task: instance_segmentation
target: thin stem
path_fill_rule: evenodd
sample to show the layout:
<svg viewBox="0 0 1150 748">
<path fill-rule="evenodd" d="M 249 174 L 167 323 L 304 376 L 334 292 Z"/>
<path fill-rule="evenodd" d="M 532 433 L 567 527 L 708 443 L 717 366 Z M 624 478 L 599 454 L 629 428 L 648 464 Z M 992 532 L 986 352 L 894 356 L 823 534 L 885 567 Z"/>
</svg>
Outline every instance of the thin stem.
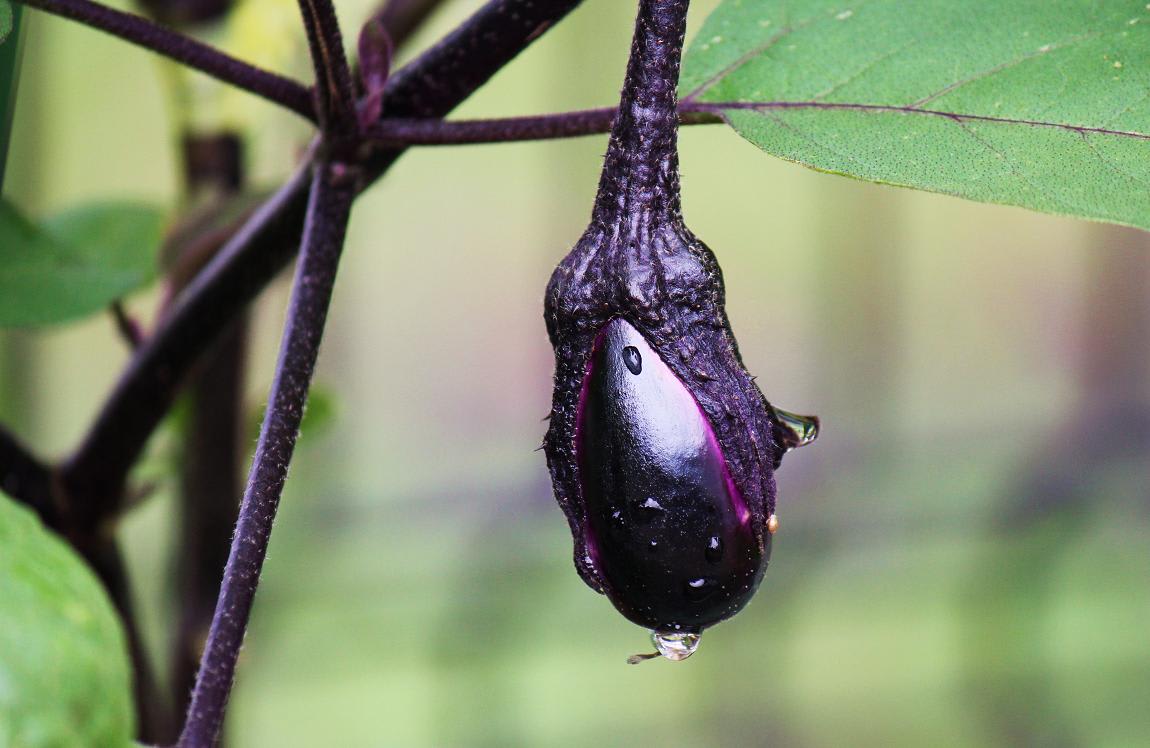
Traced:
<svg viewBox="0 0 1150 748">
<path fill-rule="evenodd" d="M 73 545 L 99 578 L 118 613 L 124 629 L 133 672 L 133 699 L 136 706 L 138 739 L 149 743 L 170 740 L 175 733 L 174 716 L 155 675 L 141 633 L 139 624 L 132 601 L 132 595 L 125 565 L 117 540 L 111 535 L 100 534 L 72 539 Z"/>
<path fill-rule="evenodd" d="M 513 142 L 578 137 L 609 132 L 618 109 L 611 107 L 543 115 L 490 119 L 444 121 L 440 119 L 383 119 L 368 130 L 366 136 L 377 145 L 387 147 L 431 146 Z M 685 101 L 679 108 L 679 125 L 692 125 L 721 123 L 722 119 L 715 113 L 698 109 Z"/>
<path fill-rule="evenodd" d="M 232 57 L 219 50 L 133 14 L 126 13 L 86 0 L 15 0 L 30 7 L 71 19 L 121 38 L 172 59 L 232 85 L 280 105 L 312 121 L 316 118 L 310 93 L 307 87 L 297 81 L 257 67 Z"/>
<path fill-rule="evenodd" d="M 129 315 L 120 299 L 112 303 L 110 309 L 118 333 L 131 350 L 137 350 L 142 344 L 145 336 L 139 323 Z"/>
<path fill-rule="evenodd" d="M 183 432 L 177 528 L 175 590 L 177 610 L 171 657 L 169 684 L 177 714 L 186 713 L 202 651 L 211 624 L 223 569 L 226 565 L 233 529 L 237 518 L 246 453 L 244 389 L 248 334 L 247 315 L 239 313 L 195 368 L 188 385 L 188 414 Z M 224 130 L 199 134 L 189 127 L 184 132 L 182 147 L 185 188 L 189 204 L 204 199 L 226 200 L 240 192 L 244 182 L 242 141 L 238 134 Z M 195 252 L 196 247 L 184 245 L 185 250 Z"/>
<path fill-rule="evenodd" d="M 272 527 L 295 443 L 319 349 L 355 190 L 349 180 L 340 177 L 337 166 L 321 163 L 315 169 L 298 266 L 275 374 L 218 601 L 183 733 L 178 744 L 185 748 L 208 748 L 216 742 L 234 677 L 235 667 L 249 618 Z"/>
<path fill-rule="evenodd" d="M 334 129 L 350 132 L 354 125 L 355 97 L 350 70 L 343 45 L 341 32 L 335 10 L 330 0 L 299 0 L 300 7 L 315 72 L 316 88 L 320 125 L 327 131 Z"/>
<path fill-rule="evenodd" d="M 676 115 L 679 72 L 689 0 L 641 0 L 617 117 L 613 126 L 594 210 L 596 220 L 606 222 L 628 215 L 635 215 L 639 207 L 676 216 L 680 213 Z"/>
<path fill-rule="evenodd" d="M 384 117 L 442 117 L 490 79 L 492 75 L 577 6 L 582 0 L 490 0 L 463 23 L 411 63 L 393 74 L 388 83 L 384 107 Z"/>
</svg>

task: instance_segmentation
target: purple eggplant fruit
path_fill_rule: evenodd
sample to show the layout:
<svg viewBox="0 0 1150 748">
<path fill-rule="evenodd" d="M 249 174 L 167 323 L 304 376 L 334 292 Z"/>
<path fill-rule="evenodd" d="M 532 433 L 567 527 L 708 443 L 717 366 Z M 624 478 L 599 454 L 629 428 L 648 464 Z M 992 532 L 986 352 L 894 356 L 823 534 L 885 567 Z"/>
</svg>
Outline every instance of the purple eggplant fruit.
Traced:
<svg viewBox="0 0 1150 748">
<path fill-rule="evenodd" d="M 587 584 L 606 595 L 625 617 L 652 630 L 658 654 L 680 660 L 694 652 L 701 631 L 737 613 L 749 601 L 764 575 L 776 526 L 774 471 L 785 452 L 814 440 L 818 420 L 772 409 L 743 365 L 726 315 L 722 274 L 712 252 L 683 224 L 680 207 L 677 144 L 676 89 L 688 0 L 642 0 L 626 76 L 589 228 L 553 273 L 545 298 L 545 319 L 556 357 L 555 387 L 549 428 L 544 444 L 555 492 L 574 535 L 576 569 Z"/>
</svg>

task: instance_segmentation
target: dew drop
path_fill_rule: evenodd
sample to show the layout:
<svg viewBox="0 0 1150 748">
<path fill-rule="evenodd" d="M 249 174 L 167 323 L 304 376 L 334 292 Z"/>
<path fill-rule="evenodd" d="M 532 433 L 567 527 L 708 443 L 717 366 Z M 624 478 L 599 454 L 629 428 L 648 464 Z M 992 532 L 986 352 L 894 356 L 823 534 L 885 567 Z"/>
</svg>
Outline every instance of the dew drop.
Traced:
<svg viewBox="0 0 1150 748">
<path fill-rule="evenodd" d="M 818 437 L 820 424 L 817 416 L 807 416 L 795 414 L 778 408 L 773 409 L 782 432 L 779 436 L 783 446 L 787 452 L 807 445 L 815 441 Z"/>
<path fill-rule="evenodd" d="M 666 632 L 653 631 L 652 636 L 652 641 L 656 649 L 664 658 L 674 661 L 681 661 L 692 655 L 697 650 L 702 636 L 698 633 Z"/>
<path fill-rule="evenodd" d="M 712 536 L 709 541 L 704 553 L 707 561 L 711 563 L 717 563 L 721 561 L 723 556 L 723 549 L 722 540 L 717 536 Z"/>
<path fill-rule="evenodd" d="M 626 346 L 622 352 L 623 361 L 630 372 L 635 375 L 639 375 L 642 370 L 642 358 L 640 353 L 636 347 L 632 346 Z"/>
</svg>

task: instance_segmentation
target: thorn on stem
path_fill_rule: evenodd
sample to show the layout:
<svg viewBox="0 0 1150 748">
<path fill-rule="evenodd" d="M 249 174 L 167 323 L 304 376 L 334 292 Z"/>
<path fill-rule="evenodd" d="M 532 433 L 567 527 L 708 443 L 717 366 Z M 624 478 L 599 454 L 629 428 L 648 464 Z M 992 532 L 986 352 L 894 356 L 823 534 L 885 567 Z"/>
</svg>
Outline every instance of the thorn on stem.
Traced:
<svg viewBox="0 0 1150 748">
<path fill-rule="evenodd" d="M 122 301 L 118 300 L 112 303 L 110 310 L 113 316 L 118 332 L 132 351 L 138 350 L 145 340 L 145 336 L 141 325 L 127 313 Z"/>
</svg>

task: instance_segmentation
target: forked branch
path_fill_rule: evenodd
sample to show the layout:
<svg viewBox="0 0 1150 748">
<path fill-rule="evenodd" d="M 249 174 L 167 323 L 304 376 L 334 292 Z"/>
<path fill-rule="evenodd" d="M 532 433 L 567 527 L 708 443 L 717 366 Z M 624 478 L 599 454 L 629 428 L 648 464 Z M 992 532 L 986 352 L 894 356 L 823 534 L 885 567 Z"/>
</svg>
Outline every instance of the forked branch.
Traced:
<svg viewBox="0 0 1150 748">
<path fill-rule="evenodd" d="M 170 408 L 188 371 L 224 328 L 265 287 L 296 253 L 307 199 L 307 174 L 301 170 L 257 211 L 181 295 L 167 317 L 134 356 L 74 455 L 62 466 L 61 482 L 80 522 L 89 526 L 116 513 L 124 481 L 150 436 Z M 385 111 L 400 116 L 442 117 L 459 104 L 549 27 L 579 4 L 580 0 L 492 0 L 443 41 L 391 77 L 385 89 Z M 379 178 L 404 151 L 388 148 L 373 156 L 369 178 Z M 468 70 L 466 84 L 449 78 L 460 68 Z"/>
</svg>

